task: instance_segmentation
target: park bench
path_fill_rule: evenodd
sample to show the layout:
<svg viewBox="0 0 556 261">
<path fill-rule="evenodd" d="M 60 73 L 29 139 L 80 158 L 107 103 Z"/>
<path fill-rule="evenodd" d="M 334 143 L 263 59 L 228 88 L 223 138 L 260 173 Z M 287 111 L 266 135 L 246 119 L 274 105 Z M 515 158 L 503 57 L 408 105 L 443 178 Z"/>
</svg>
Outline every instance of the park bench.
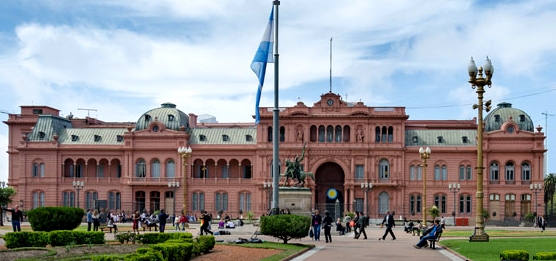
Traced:
<svg viewBox="0 0 556 261">
<path fill-rule="evenodd" d="M 436 237 L 434 239 L 430 239 L 428 240 L 429 244 L 429 247 L 433 249 L 437 248 L 436 247 L 436 242 L 440 242 L 439 241 L 442 235 L 442 231 L 441 233 L 437 233 Z"/>
</svg>

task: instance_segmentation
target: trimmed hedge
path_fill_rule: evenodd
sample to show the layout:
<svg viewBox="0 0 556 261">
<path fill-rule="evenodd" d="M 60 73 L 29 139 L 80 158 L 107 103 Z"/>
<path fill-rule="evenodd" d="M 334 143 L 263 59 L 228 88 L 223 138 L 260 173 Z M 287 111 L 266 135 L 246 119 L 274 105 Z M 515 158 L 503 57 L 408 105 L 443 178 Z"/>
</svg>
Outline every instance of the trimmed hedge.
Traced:
<svg viewBox="0 0 556 261">
<path fill-rule="evenodd" d="M 149 246 L 153 249 L 161 252 L 164 259 L 169 261 L 173 261 L 190 260 L 192 255 L 193 245 L 192 243 L 186 243 L 182 242 L 180 243 L 161 243 Z"/>
<path fill-rule="evenodd" d="M 33 231 L 45 231 L 47 232 L 57 230 L 73 230 L 81 224 L 84 213 L 83 209 L 79 208 L 71 207 L 38 207 L 27 212 L 29 222 L 30 222 Z"/>
<path fill-rule="evenodd" d="M 11 232 L 4 235 L 5 244 L 8 249 L 26 247 L 46 247 L 49 243 L 49 232 L 32 232 L 24 231 L 22 232 Z"/>
<path fill-rule="evenodd" d="M 162 253 L 151 248 L 138 248 L 134 254 L 127 255 L 124 259 L 126 261 L 165 261 L 163 256 Z"/>
<path fill-rule="evenodd" d="M 556 260 L 556 252 L 538 252 L 533 256 L 533 260 Z"/>
<path fill-rule="evenodd" d="M 529 255 L 526 250 L 504 250 L 500 255 L 500 260 L 513 260 L 528 261 L 529 259 Z"/>
<path fill-rule="evenodd" d="M 183 232 L 181 233 L 150 233 L 142 234 L 140 238 L 140 242 L 144 244 L 156 244 L 166 242 L 167 240 L 174 239 L 183 239 L 190 242 L 193 242 L 192 238 L 193 238 L 192 234 L 187 232 Z"/>
<path fill-rule="evenodd" d="M 307 232 L 309 229 L 311 221 L 310 217 L 291 214 L 285 215 L 277 215 L 265 216 L 261 217 L 260 228 L 260 232 L 265 235 L 271 236 L 283 240 L 283 244 L 287 244 L 289 240 L 294 239 L 300 239 L 308 236 Z"/>
<path fill-rule="evenodd" d="M 82 231 L 72 231 L 62 230 L 60 231 L 53 231 L 49 232 L 37 231 L 12 232 L 8 233 L 3 237 L 6 242 L 6 247 L 10 249 L 12 248 L 31 247 L 45 247 L 49 244 L 53 246 L 64 246 L 74 244 L 105 244 L 104 232 L 92 231 L 88 232 Z"/>
</svg>

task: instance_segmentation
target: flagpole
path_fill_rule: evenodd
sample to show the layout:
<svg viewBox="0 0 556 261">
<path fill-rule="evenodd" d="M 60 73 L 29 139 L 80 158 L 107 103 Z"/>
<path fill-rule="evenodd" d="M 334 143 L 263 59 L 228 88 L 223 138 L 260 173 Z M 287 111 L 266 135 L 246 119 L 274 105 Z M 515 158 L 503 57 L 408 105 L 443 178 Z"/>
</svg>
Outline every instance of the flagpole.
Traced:
<svg viewBox="0 0 556 261">
<path fill-rule="evenodd" d="M 278 41 L 278 30 L 279 10 L 280 0 L 273 0 L 274 10 L 274 71 L 274 97 L 273 120 L 273 183 L 272 206 L 272 214 L 279 214 L 279 181 L 280 177 L 279 158 L 279 93 L 279 64 Z"/>
</svg>

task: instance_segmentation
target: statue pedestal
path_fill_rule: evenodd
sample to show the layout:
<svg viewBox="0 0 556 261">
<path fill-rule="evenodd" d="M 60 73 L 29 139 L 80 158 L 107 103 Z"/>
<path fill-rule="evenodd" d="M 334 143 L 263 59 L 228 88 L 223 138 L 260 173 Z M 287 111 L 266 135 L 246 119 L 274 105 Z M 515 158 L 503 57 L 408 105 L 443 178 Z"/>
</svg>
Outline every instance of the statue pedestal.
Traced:
<svg viewBox="0 0 556 261">
<path fill-rule="evenodd" d="M 289 209 L 291 214 L 295 214 L 307 216 L 311 216 L 311 204 L 312 194 L 309 188 L 299 187 L 279 187 L 279 209 Z"/>
</svg>

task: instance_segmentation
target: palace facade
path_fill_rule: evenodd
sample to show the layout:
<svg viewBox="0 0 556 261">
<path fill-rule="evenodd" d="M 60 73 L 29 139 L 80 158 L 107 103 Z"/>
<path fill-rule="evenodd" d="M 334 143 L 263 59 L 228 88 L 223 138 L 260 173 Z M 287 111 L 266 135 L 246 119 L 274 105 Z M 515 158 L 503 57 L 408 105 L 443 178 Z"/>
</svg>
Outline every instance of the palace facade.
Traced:
<svg viewBox="0 0 556 261">
<path fill-rule="evenodd" d="M 106 122 L 93 118 L 61 117 L 57 109 L 46 106 L 21 106 L 21 114 L 10 114 L 6 123 L 9 127 L 9 184 L 18 190 L 13 202 L 27 209 L 42 206 L 78 206 L 82 208 L 94 208 L 96 203 L 116 211 L 155 210 L 166 209 L 168 213 L 180 212 L 186 198 L 187 213 L 197 213 L 204 209 L 214 213 L 222 210 L 234 218 L 251 210 L 256 218 L 266 212 L 271 206 L 272 156 L 272 108 L 260 108 L 261 124 L 200 122 L 195 114 L 186 114 L 169 102 L 143 113 L 136 122 Z M 358 210 L 369 214 L 372 219 L 380 219 L 387 210 L 416 221 L 422 216 L 421 207 L 426 192 L 426 206 L 436 205 L 444 217 L 467 218 L 473 225 L 476 210 L 477 120 L 410 120 L 403 107 L 369 107 L 360 102 L 348 103 L 332 92 L 321 95 L 320 101 L 308 106 L 302 102 L 280 110 L 279 149 L 281 162 L 299 155 L 306 143 L 305 158 L 301 161 L 303 170 L 314 173 L 314 180 L 309 179 L 306 186 L 311 190 L 313 208 L 334 210 L 339 208 L 341 212 Z M 527 214 L 543 210 L 543 190 L 537 193 L 530 189 L 532 184 L 543 184 L 544 141 L 545 136 L 540 127 L 535 127 L 529 115 L 507 103 L 501 103 L 486 116 L 483 141 L 484 165 L 484 207 L 491 215 L 491 220 L 519 220 Z M 430 147 L 432 152 L 425 168 L 419 154 L 420 147 Z M 177 151 L 179 147 L 190 147 L 192 151 L 190 158 L 182 158 Z M 83 187 L 73 185 L 77 180 Z M 426 178 L 426 191 L 422 180 Z M 362 188 L 365 183 L 373 187 Z M 460 188 L 450 190 L 450 185 Z"/>
</svg>

